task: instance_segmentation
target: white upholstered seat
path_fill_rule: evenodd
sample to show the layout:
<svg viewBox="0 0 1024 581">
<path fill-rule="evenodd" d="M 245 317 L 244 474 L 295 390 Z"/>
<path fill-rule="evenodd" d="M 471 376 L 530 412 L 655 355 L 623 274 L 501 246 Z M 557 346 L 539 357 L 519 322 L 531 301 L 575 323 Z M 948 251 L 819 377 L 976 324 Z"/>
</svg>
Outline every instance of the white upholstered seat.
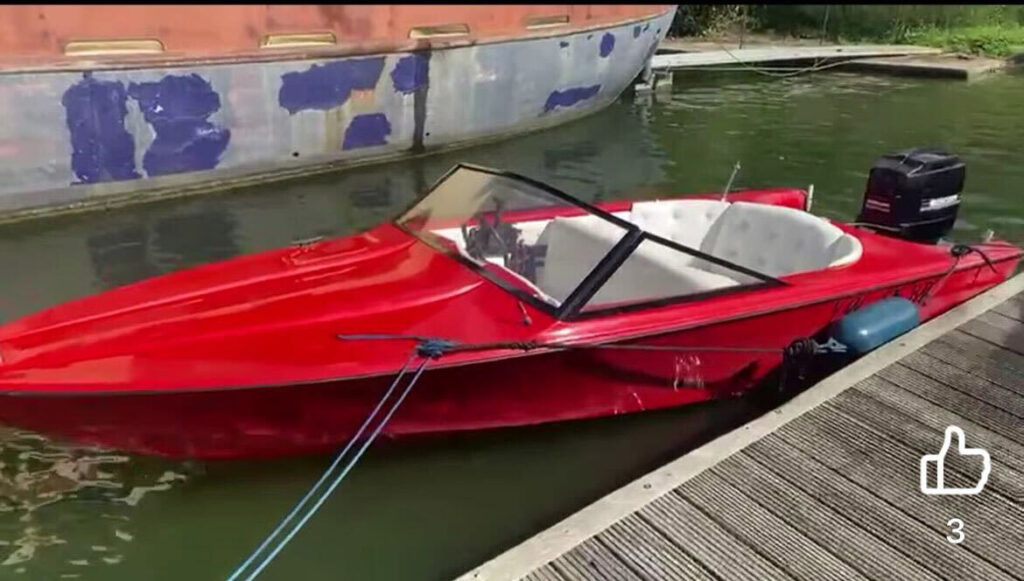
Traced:
<svg viewBox="0 0 1024 581">
<path fill-rule="evenodd" d="M 731 204 L 716 200 L 670 200 L 664 201 L 638 202 L 633 204 L 629 220 L 642 229 L 661 237 L 691 248 L 699 248 L 703 239 L 712 226 Z"/>
<path fill-rule="evenodd" d="M 634 203 L 629 219 L 642 229 L 680 244 L 772 276 L 778 276 L 851 264 L 860 258 L 862 251 L 860 241 L 826 221 L 806 212 L 789 207 L 743 202 L 730 203 L 717 200 L 669 200 Z M 685 264 L 734 277 L 738 276 L 735 271 L 692 257 Z"/>
<path fill-rule="evenodd" d="M 733 286 L 738 283 L 730 277 L 687 266 L 688 256 L 675 250 L 650 241 L 646 241 L 638 247 L 601 288 L 591 301 L 593 305 L 608 303 L 672 297 Z M 565 300 L 569 294 L 624 235 L 624 230 L 597 217 L 590 216 L 578 218 L 555 218 L 542 235 L 548 246 L 545 265 L 540 277 L 539 286 L 548 294 L 560 301 Z"/>
<path fill-rule="evenodd" d="M 700 246 L 700 250 L 706 253 L 771 276 L 778 276 L 848 264 L 858 260 L 862 251 L 860 241 L 825 220 L 803 211 L 781 206 L 742 202 L 734 202 L 711 227 Z M 712 264 L 708 269 L 714 272 L 729 273 L 730 269 Z"/>
<path fill-rule="evenodd" d="M 552 219 L 537 240 L 547 246 L 543 269 L 539 273 L 538 286 L 546 293 L 559 301 L 564 301 L 583 279 L 625 234 L 626 230 L 596 216 L 589 215 L 577 217 Z"/>
</svg>

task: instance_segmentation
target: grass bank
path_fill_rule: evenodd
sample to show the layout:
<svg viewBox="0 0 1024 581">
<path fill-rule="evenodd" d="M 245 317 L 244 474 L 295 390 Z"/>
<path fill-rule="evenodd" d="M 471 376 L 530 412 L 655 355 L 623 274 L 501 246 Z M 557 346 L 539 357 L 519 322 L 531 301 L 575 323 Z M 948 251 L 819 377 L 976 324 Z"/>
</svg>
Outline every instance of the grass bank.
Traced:
<svg viewBox="0 0 1024 581">
<path fill-rule="evenodd" d="M 1024 52 L 1024 25 L 982 25 L 949 29 L 942 29 L 933 27 L 907 31 L 901 41 L 906 43 L 937 47 L 957 52 L 1003 58 L 1019 53 Z"/>
<path fill-rule="evenodd" d="M 831 42 L 860 42 L 925 45 L 970 54 L 1002 58 L 1024 51 L 1024 6 L 1018 5 L 803 5 L 774 4 L 770 5 L 680 5 L 672 30 L 678 36 L 713 36 L 728 32 L 753 32 L 791 37 L 825 39 Z"/>
</svg>

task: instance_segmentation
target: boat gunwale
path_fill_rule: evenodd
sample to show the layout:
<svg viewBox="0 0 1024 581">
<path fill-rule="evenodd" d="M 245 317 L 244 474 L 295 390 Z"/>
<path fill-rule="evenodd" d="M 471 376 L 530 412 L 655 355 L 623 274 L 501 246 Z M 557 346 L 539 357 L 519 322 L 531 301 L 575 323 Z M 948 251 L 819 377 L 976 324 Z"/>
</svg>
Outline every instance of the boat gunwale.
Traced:
<svg viewBox="0 0 1024 581">
<path fill-rule="evenodd" d="M 86 391 L 13 391 L 0 389 L 0 397 L 29 398 L 75 398 L 145 396 L 171 396 L 272 389 L 318 387 L 333 383 L 342 384 L 351 381 L 394 376 L 399 369 L 293 382 L 193 388 Z M 825 296 L 820 298 L 709 320 L 648 332 L 626 335 L 605 341 L 608 345 L 642 339 L 646 339 L 769 315 L 806 307 L 930 279 L 948 278 L 957 273 L 985 267 L 986 263 L 979 258 L 977 263 L 959 265 L 951 270 L 934 272 L 905 279 L 892 280 L 885 283 Z M 430 366 L 426 371 L 451 369 L 464 366 L 483 364 L 525 357 L 554 354 L 569 350 L 574 342 L 565 342 L 568 347 L 540 347 L 529 351 L 509 352 L 495 356 L 467 359 L 450 363 L 440 362 Z M 993 265 L 1024 259 L 1024 249 L 1013 246 L 1017 252 L 991 261 Z M 481 354 L 487 351 L 479 351 L 471 354 Z M 978 294 L 987 291 L 983 288 Z M 581 339 L 580 343 L 590 341 Z"/>
</svg>

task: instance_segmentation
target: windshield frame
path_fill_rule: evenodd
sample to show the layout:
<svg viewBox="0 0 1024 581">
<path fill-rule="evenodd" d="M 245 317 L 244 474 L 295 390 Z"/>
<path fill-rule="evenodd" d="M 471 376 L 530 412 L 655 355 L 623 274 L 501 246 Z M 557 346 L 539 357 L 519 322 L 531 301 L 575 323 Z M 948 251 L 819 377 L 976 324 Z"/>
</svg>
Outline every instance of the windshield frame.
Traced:
<svg viewBox="0 0 1024 581">
<path fill-rule="evenodd" d="M 550 185 L 513 172 L 460 162 L 451 168 L 435 181 L 425 194 L 416 198 L 391 222 L 394 226 L 441 253 L 462 263 L 484 278 L 523 301 L 559 320 L 585 319 L 697 300 L 730 293 L 787 285 L 784 281 L 685 246 L 643 230 L 635 224 L 598 207 L 578 199 Z M 403 224 L 413 210 L 453 174 L 462 169 L 485 173 L 525 183 L 570 205 L 578 207 L 588 214 L 600 217 L 624 229 L 626 233 L 601 259 L 559 306 L 555 306 L 492 274 L 481 265 L 441 243 L 438 236 L 428 231 L 411 229 Z M 641 243 L 647 240 L 659 243 L 681 252 L 730 268 L 760 281 L 712 291 L 645 300 L 627 304 L 587 310 L 583 310 L 588 301 L 596 294 Z"/>
</svg>

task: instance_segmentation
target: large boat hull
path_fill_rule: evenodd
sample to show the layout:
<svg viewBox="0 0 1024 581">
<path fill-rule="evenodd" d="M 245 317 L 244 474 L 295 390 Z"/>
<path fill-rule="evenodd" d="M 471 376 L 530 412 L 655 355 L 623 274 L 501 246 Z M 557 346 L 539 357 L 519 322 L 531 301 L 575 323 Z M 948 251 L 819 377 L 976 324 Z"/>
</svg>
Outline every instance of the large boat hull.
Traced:
<svg viewBox="0 0 1024 581">
<path fill-rule="evenodd" d="M 942 269 L 915 279 L 892 279 L 848 292 L 836 292 L 804 302 L 726 320 L 632 339 L 636 343 L 684 346 L 766 347 L 777 351 L 760 353 L 618 351 L 591 349 L 533 353 L 480 363 L 428 369 L 383 433 L 390 437 L 519 426 L 638 412 L 734 396 L 763 385 L 782 363 L 781 350 L 795 338 L 814 336 L 854 308 L 897 294 L 920 303 L 922 320 L 928 320 L 1006 279 L 1015 268 L 1020 254 L 1005 255 L 995 261 L 995 272 L 979 260 L 950 271 Z M 0 420 L 85 444 L 162 456 L 218 459 L 328 452 L 348 441 L 394 377 L 379 375 L 356 379 L 287 386 L 116 394 L 10 394 L 0 398 Z"/>
<path fill-rule="evenodd" d="M 551 127 L 602 109 L 616 99 L 645 65 L 668 30 L 675 11 L 672 6 L 626 8 L 602 18 L 572 20 L 565 28 L 522 30 L 527 7 L 507 7 L 507 14 L 489 20 L 476 13 L 483 7 L 447 8 L 443 17 L 456 22 L 473 17 L 485 24 L 509 20 L 514 24 L 462 39 L 409 39 L 407 29 L 384 31 L 382 38 L 366 38 L 328 50 L 235 54 L 232 46 L 216 47 L 215 55 L 198 52 L 130 60 L 105 58 L 71 59 L 44 54 L 26 63 L 0 63 L 0 105 L 8 114 L 0 129 L 0 213 L 40 207 L 93 203 L 102 198 L 143 198 L 141 190 L 179 192 L 193 184 L 257 173 L 294 171 L 318 165 L 337 167 L 386 160 Z M 15 45 L 10 51 L 29 51 L 31 46 Z M 395 9 L 418 14 L 416 6 Z M 377 12 L 366 12 L 368 18 L 381 18 Z M 429 23 L 428 13 L 414 17 Z M 418 23 L 411 15 L 401 22 Z M 32 17 L 24 26 L 36 26 Z"/>
</svg>

